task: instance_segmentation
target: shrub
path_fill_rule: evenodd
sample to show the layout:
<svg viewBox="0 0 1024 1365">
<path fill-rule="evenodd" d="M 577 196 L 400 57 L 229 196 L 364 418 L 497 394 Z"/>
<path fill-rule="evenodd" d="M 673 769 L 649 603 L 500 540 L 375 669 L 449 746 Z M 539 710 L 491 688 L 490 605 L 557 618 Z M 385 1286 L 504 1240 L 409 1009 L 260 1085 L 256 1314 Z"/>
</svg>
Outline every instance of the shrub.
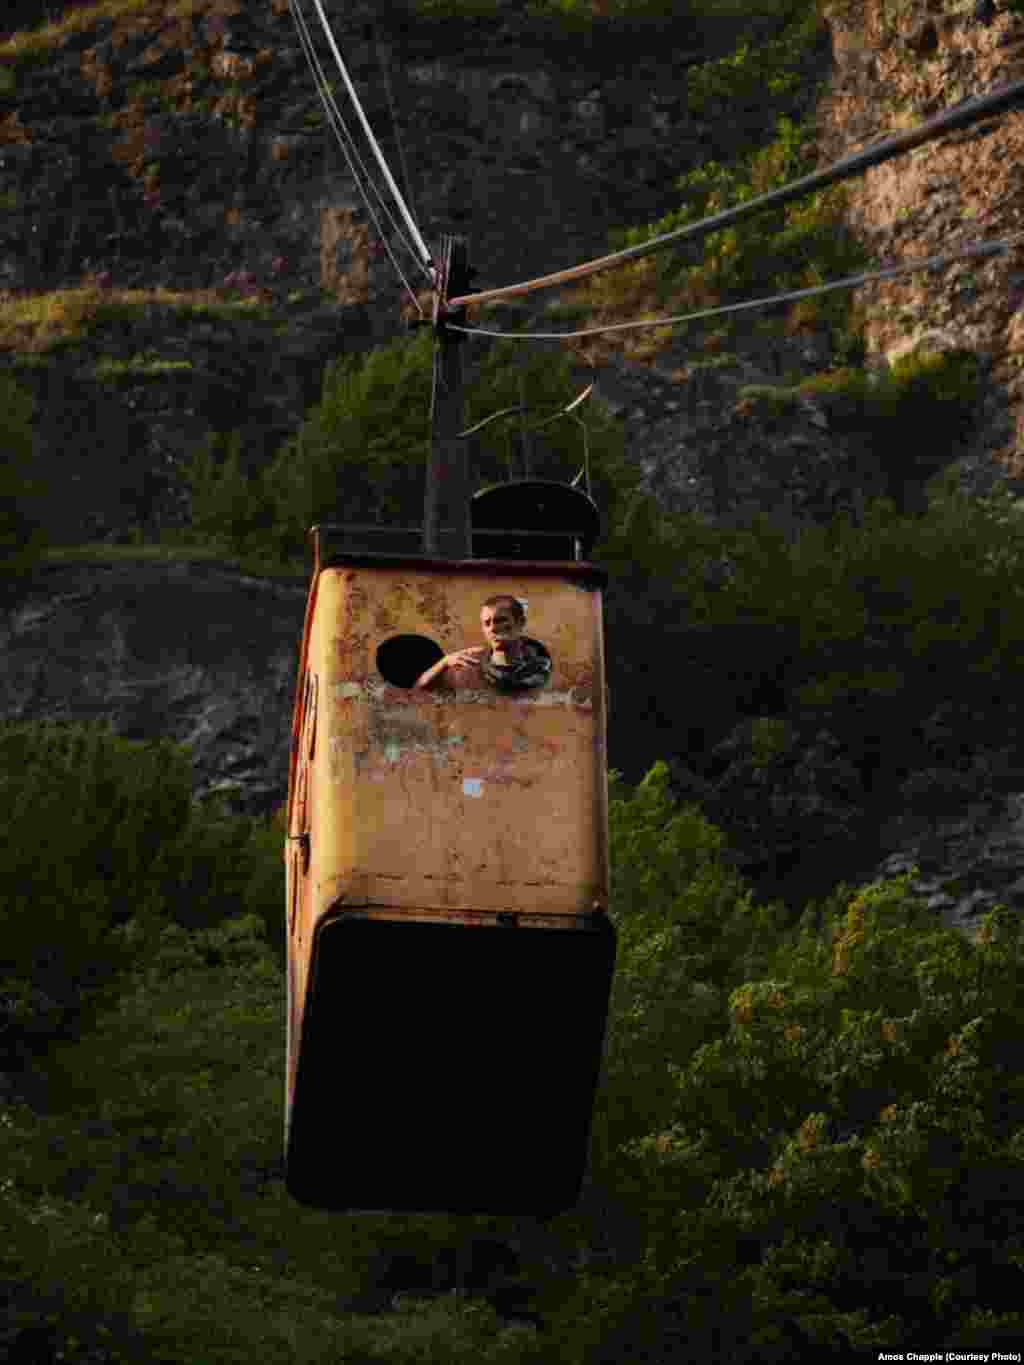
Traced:
<svg viewBox="0 0 1024 1365">
<path fill-rule="evenodd" d="M 612 800 L 617 884 L 634 867 L 647 891 L 638 917 L 618 905 L 621 950 L 597 1133 L 609 1131 L 603 1109 L 617 1110 L 617 1039 L 627 1027 L 640 1135 L 621 1116 L 588 1199 L 596 1209 L 605 1191 L 629 1191 L 630 1206 L 646 1228 L 642 1265 L 586 1273 L 566 1314 L 574 1321 L 588 1317 L 589 1360 L 638 1357 L 666 1363 L 696 1344 L 714 1361 L 810 1358 L 823 1349 L 883 1350 L 911 1337 L 928 1348 L 994 1340 L 1021 1319 L 1017 1308 L 1024 1251 L 1015 1210 L 1024 1188 L 1024 1093 L 1013 1062 L 1021 1021 L 1021 924 L 1005 908 L 990 915 L 975 946 L 907 897 L 909 876 L 850 892 L 840 887 L 825 908 L 823 929 L 809 913 L 790 929 L 752 913 L 748 899 L 725 908 L 715 892 L 690 903 L 726 932 L 717 991 L 679 938 L 678 897 L 718 856 L 693 858 L 694 815 L 665 806 L 661 774 L 651 773 L 627 804 Z M 649 1028 L 652 1003 L 672 1019 L 664 1033 Z M 709 850 L 719 842 L 706 825 L 696 844 Z M 980 1211 L 987 1206 L 998 1220 L 994 1232 Z M 660 1087 L 648 1082 L 655 1056 Z"/>
<path fill-rule="evenodd" d="M 808 48 L 820 34 L 822 21 L 818 6 L 805 0 L 781 0 L 769 9 L 762 7 L 759 13 L 767 18 L 774 12 L 775 22 L 781 22 L 781 31 L 769 38 L 753 33 L 725 56 L 709 60 L 687 71 L 687 101 L 691 114 L 710 113 L 723 106 L 761 105 L 767 95 L 776 98 L 790 96 L 799 89 L 801 62 Z M 722 10 L 716 6 L 708 11 L 718 17 Z M 744 12 L 738 6 L 734 14 Z"/>
<path fill-rule="evenodd" d="M 229 435 L 211 433 L 204 444 L 197 449 L 183 473 L 192 496 L 190 530 L 194 538 L 211 546 L 244 554 L 269 542 L 275 514 L 264 481 L 259 472 L 247 471 L 242 464 L 240 434 L 236 432 Z"/>
<path fill-rule="evenodd" d="M 668 765 L 658 762 L 631 794 L 624 790 L 619 773 L 610 774 L 609 832 L 612 873 L 611 915 L 618 935 L 618 955 L 610 1009 L 603 1078 L 595 1118 L 594 1159 L 600 1170 L 655 1118 L 672 1092 L 672 1063 L 713 1037 L 724 1019 L 726 991 L 763 954 L 778 926 L 776 910 L 754 907 L 748 890 L 726 860 L 723 836 L 692 806 L 677 807 L 668 794 Z"/>
<path fill-rule="evenodd" d="M 1024 547 L 1022 519 L 999 504 L 939 500 L 920 518 L 899 517 L 890 503 L 871 504 L 860 527 L 846 522 L 807 528 L 795 544 L 765 520 L 741 532 L 692 525 L 680 542 L 680 569 L 685 575 L 685 626 L 677 627 L 672 646 L 688 679 L 688 743 L 673 758 L 673 791 L 693 801 L 732 838 L 736 857 L 763 895 L 785 894 L 789 901 L 820 894 L 862 862 L 882 812 L 900 809 L 899 787 L 910 772 L 950 765 L 949 753 L 968 755 L 981 744 L 1003 749 L 1018 739 L 1024 600 L 1015 585 Z M 768 746 L 753 721 L 785 718 L 786 725 Z M 951 678 L 956 680 L 957 712 L 943 719 Z"/>
<path fill-rule="evenodd" d="M 863 250 L 844 229 L 845 190 L 838 185 L 712 233 L 699 242 L 699 265 L 688 264 L 686 248 L 667 257 L 661 281 L 673 308 L 683 310 L 823 283 L 825 278 L 844 275 L 863 262 Z M 708 161 L 676 182 L 686 201 L 684 207 L 640 232 L 656 236 L 747 201 L 792 182 L 813 169 L 812 128 L 784 116 L 777 121 L 775 139 L 750 156 L 730 166 Z M 844 320 L 849 301 L 845 294 L 826 296 L 816 304 L 814 312 L 837 326 Z M 805 324 L 813 320 L 805 310 L 801 320 Z"/>
<path fill-rule="evenodd" d="M 845 227 L 846 188 L 835 186 L 778 208 L 762 211 L 741 222 L 595 278 L 575 292 L 601 322 L 635 316 L 644 307 L 675 316 L 793 289 L 812 287 L 854 271 L 866 261 L 864 250 Z M 774 140 L 730 164 L 706 161 L 676 181 L 684 205 L 652 223 L 611 234 L 610 246 L 619 249 L 649 241 L 781 187 L 814 169 L 813 127 L 784 115 L 777 120 Z M 791 331 L 814 326 L 828 327 L 836 353 L 853 356 L 862 354 L 860 313 L 851 291 L 839 291 L 787 305 L 785 326 Z M 641 340 L 629 343 L 638 355 L 656 350 L 660 342 L 658 332 L 637 334 Z M 733 324 L 726 319 L 723 345 Z M 674 334 L 664 329 L 666 341 Z"/>
<path fill-rule="evenodd" d="M 921 482 L 955 458 L 961 441 L 969 431 L 978 400 L 979 363 L 975 353 L 962 350 L 937 353 L 918 348 L 900 358 L 878 376 L 846 367 L 802 381 L 798 391 L 816 396 L 826 404 L 832 429 L 862 437 L 874 456 L 886 471 L 914 477 Z"/>
<path fill-rule="evenodd" d="M 107 998 L 126 965 L 146 952 L 161 924 L 172 922 L 187 928 L 209 927 L 242 910 L 257 914 L 277 935 L 285 886 L 279 849 L 256 822 L 229 816 L 215 802 L 195 809 L 191 801 L 191 769 L 185 749 L 168 741 L 145 743 L 119 739 L 105 727 L 48 723 L 8 725 L 0 732 L 0 788 L 7 813 L 0 837 L 3 870 L 0 921 L 4 946 L 0 962 L 7 1016 L 5 1041 L 9 1054 L 36 1050 L 64 1028 L 74 1028 L 80 1012 Z"/>
<path fill-rule="evenodd" d="M 829 527 L 809 528 L 796 544 L 788 544 L 783 532 L 764 521 L 746 531 L 709 533 L 691 556 L 691 611 L 696 622 L 712 626 L 771 626 L 779 635 L 780 653 L 764 660 L 767 670 L 785 664 L 782 686 L 805 706 L 824 708 L 840 700 L 875 696 L 886 706 L 896 697 L 906 697 L 922 713 L 929 699 L 945 697 L 951 669 L 969 691 L 994 679 L 1015 680 L 1021 663 L 1017 643 L 1024 629 L 1020 595 L 1003 591 L 1003 565 L 1022 550 L 1020 519 L 1001 520 L 988 507 L 957 501 L 935 504 L 923 518 L 901 519 L 887 502 L 871 504 L 862 527 L 840 522 Z M 725 554 L 731 565 L 729 580 L 713 589 L 700 581 L 700 560 Z"/>
</svg>

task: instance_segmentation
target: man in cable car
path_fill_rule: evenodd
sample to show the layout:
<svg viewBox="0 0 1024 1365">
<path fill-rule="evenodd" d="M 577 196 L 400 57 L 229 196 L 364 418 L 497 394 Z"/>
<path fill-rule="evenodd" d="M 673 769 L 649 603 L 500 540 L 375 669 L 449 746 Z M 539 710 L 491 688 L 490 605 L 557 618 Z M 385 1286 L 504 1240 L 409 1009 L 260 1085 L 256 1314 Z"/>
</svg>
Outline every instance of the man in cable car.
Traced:
<svg viewBox="0 0 1024 1365">
<path fill-rule="evenodd" d="M 552 665 L 549 653 L 542 643 L 524 635 L 526 612 L 522 601 L 510 595 L 499 595 L 488 599 L 481 608 L 481 627 L 489 647 L 469 647 L 444 656 L 422 674 L 415 683 L 416 688 L 430 688 L 442 679 L 442 685 L 457 689 L 479 687 L 485 682 L 506 693 L 544 686 L 550 677 Z"/>
</svg>

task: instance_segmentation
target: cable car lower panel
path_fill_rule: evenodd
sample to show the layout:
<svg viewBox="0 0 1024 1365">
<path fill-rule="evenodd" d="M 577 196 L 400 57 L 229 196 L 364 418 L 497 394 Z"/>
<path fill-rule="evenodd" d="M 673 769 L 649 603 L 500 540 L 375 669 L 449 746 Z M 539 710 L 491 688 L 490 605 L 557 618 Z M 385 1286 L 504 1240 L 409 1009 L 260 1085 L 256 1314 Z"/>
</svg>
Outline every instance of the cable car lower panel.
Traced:
<svg viewBox="0 0 1024 1365">
<path fill-rule="evenodd" d="M 385 1211 L 521 1214 L 550 1217 L 575 1205 L 587 1162 L 592 1109 L 600 1068 L 615 953 L 615 930 L 605 914 L 565 917 L 565 927 L 551 928 L 551 916 L 499 915 L 471 926 L 347 910 L 322 922 L 316 931 L 294 1088 L 286 1119 L 286 1187 L 302 1204 L 337 1211 Z"/>
</svg>

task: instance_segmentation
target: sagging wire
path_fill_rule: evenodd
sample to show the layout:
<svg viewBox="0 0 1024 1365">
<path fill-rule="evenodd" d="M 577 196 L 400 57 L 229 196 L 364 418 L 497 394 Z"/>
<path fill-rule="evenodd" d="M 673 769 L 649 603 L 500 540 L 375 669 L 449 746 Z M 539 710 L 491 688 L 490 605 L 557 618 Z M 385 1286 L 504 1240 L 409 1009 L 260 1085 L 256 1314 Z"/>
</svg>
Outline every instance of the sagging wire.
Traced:
<svg viewBox="0 0 1024 1365">
<path fill-rule="evenodd" d="M 386 248 L 387 242 L 379 221 L 365 194 L 364 181 L 373 189 L 392 230 L 413 258 L 417 259 L 414 248 L 397 223 L 361 158 L 352 135 L 334 99 L 331 87 L 325 75 L 298 0 L 289 0 L 289 5 L 303 49 L 329 122 L 333 130 L 380 237 Z M 359 172 L 353 164 L 353 160 L 358 163 Z"/>
<path fill-rule="evenodd" d="M 822 169 L 708 217 L 600 258 L 524 282 L 455 297 L 448 301 L 449 307 L 456 308 L 514 297 L 576 281 L 596 273 L 617 267 L 687 239 L 698 240 L 718 230 L 769 208 L 776 208 L 819 189 L 839 182 L 947 133 L 1008 110 L 1024 102 L 1024 80 L 1017 80 L 965 101 L 927 120 L 918 128 L 889 136 Z"/>
<path fill-rule="evenodd" d="M 432 280 L 431 272 L 420 261 L 413 246 L 394 217 L 360 155 L 354 139 L 336 103 L 331 85 L 326 78 L 301 8 L 301 0 L 289 0 L 289 6 L 322 103 L 330 123 L 383 244 L 398 270 L 378 219 L 366 197 L 363 180 L 372 188 L 391 228 L 418 266 Z M 358 163 L 359 173 L 353 165 L 353 159 Z"/>
<path fill-rule="evenodd" d="M 855 275 L 821 285 L 714 308 L 676 317 L 628 322 L 572 331 L 556 332 L 502 332 L 476 327 L 468 328 L 447 321 L 445 326 L 468 335 L 514 339 L 559 340 L 635 328 L 672 326 L 717 316 L 773 306 L 838 290 L 853 288 L 923 270 L 940 269 L 959 260 L 1005 253 L 1024 237 L 1024 231 L 1005 238 L 933 257 L 923 258 L 901 265 Z"/>
<path fill-rule="evenodd" d="M 429 273 L 435 268 L 430 252 L 392 175 L 363 110 L 362 106 L 344 63 L 324 11 L 322 0 L 313 0 L 324 34 L 375 157 L 421 257 L 421 263 Z"/>
<path fill-rule="evenodd" d="M 433 278 L 428 270 L 418 260 L 411 244 L 403 234 L 369 174 L 337 105 L 325 76 L 299 5 L 299 0 L 289 0 L 289 5 L 303 49 L 331 126 L 381 241 L 398 275 L 421 317 L 423 310 L 415 293 L 394 256 L 385 233 L 366 193 L 359 171 L 374 191 L 384 213 L 388 218 L 392 229 L 428 278 Z M 353 162 L 353 157 L 358 164 L 358 172 Z M 351 146 L 346 146 L 345 137 Z"/>
<path fill-rule="evenodd" d="M 412 245 L 404 235 L 370 175 L 357 149 L 354 137 L 349 130 L 333 97 L 333 90 L 325 75 L 301 8 L 301 0 L 289 0 L 289 6 L 312 74 L 330 123 L 362 193 L 362 183 L 352 164 L 350 157 L 357 161 L 363 178 L 372 188 L 394 232 L 415 260 L 416 254 Z"/>
<path fill-rule="evenodd" d="M 558 410 L 552 415 L 531 427 L 531 431 L 538 431 L 564 416 L 568 416 L 582 428 L 584 445 L 584 465 L 569 485 L 576 488 L 585 475 L 587 495 L 592 497 L 589 461 L 589 447 L 587 426 L 578 416 L 574 415 L 574 410 L 588 398 L 594 389 L 596 381 L 595 379 L 565 407 Z M 456 434 L 456 439 L 469 437 L 500 418 L 521 414 L 530 410 L 532 406 L 520 403 L 493 413 L 471 427 Z"/>
<path fill-rule="evenodd" d="M 410 179 L 400 132 L 388 69 L 384 59 L 381 45 L 374 32 L 374 42 L 384 82 L 395 138 L 395 142 L 401 165 L 405 194 L 411 212 L 415 217 L 415 206 L 412 199 Z M 428 278 L 431 273 L 424 268 Z"/>
</svg>

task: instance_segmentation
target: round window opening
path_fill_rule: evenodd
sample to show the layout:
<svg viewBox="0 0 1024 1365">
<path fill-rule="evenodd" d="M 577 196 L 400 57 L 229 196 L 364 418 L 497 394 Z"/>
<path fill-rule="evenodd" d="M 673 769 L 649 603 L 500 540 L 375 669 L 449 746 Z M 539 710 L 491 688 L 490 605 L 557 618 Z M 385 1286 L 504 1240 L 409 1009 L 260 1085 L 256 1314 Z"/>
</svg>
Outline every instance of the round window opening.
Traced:
<svg viewBox="0 0 1024 1365">
<path fill-rule="evenodd" d="M 404 634 L 391 637 L 380 644 L 376 654 L 376 667 L 388 683 L 402 688 L 412 688 L 419 676 L 444 656 L 444 652 L 437 642 L 425 636 L 414 634 Z"/>
</svg>

